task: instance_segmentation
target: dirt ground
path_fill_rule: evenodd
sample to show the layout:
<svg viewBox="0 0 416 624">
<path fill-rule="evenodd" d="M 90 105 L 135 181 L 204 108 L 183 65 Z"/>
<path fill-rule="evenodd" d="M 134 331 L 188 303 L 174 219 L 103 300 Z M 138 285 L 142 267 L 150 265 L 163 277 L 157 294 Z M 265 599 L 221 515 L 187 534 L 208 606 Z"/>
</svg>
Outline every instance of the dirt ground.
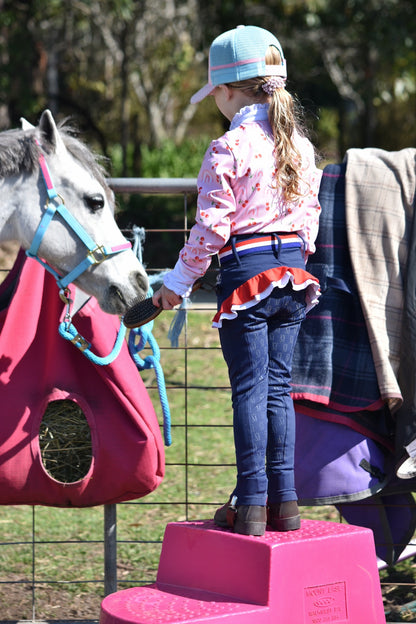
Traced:
<svg viewBox="0 0 416 624">
<path fill-rule="evenodd" d="M 38 621 L 53 620 L 64 622 L 76 620 L 76 624 L 81 624 L 81 621 L 88 622 L 98 622 L 100 615 L 100 606 L 102 598 L 91 593 L 76 594 L 57 590 L 47 586 L 43 591 L 36 587 L 36 596 L 35 613 L 33 613 L 32 600 L 32 586 L 23 584 L 10 585 L 0 585 L 0 623 L 4 624 L 24 620 L 34 620 Z M 397 609 L 399 605 L 395 605 L 393 600 L 389 606 L 390 614 L 389 622 L 415 622 L 410 612 L 407 617 Z"/>
<path fill-rule="evenodd" d="M 41 587 L 36 587 L 35 600 L 35 610 L 32 604 L 32 588 L 30 584 L 17 583 L 0 585 L 0 622 L 37 619 L 35 621 L 46 620 L 81 620 L 98 621 L 100 614 L 100 608 L 102 597 L 92 593 L 77 593 L 55 589 L 49 586 Z M 13 577 L 8 580 L 13 581 Z"/>
</svg>

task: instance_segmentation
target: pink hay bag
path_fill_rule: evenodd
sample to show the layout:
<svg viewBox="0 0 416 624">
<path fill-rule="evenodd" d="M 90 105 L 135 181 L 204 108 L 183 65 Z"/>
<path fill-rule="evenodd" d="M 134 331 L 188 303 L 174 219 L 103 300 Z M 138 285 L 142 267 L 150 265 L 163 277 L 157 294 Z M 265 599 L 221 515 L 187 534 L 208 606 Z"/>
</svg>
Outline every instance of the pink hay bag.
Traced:
<svg viewBox="0 0 416 624">
<path fill-rule="evenodd" d="M 163 441 L 154 408 L 143 382 L 124 341 L 121 351 L 112 364 L 100 366 L 93 363 L 77 348 L 58 334 L 58 326 L 66 307 L 59 297 L 55 280 L 35 261 L 24 256 L 21 251 L 14 267 L 0 287 L 0 342 L 0 504 L 36 504 L 63 507 L 83 507 L 119 502 L 143 497 L 157 488 L 164 476 L 165 462 Z M 53 401 L 73 401 L 84 415 L 91 434 L 91 461 L 86 473 L 77 481 L 60 482 L 46 470 L 41 456 L 39 432 L 45 411 Z M 74 316 L 72 321 L 77 330 L 91 345 L 91 350 L 102 358 L 112 351 L 120 323 L 118 317 L 104 313 L 92 297 Z"/>
</svg>

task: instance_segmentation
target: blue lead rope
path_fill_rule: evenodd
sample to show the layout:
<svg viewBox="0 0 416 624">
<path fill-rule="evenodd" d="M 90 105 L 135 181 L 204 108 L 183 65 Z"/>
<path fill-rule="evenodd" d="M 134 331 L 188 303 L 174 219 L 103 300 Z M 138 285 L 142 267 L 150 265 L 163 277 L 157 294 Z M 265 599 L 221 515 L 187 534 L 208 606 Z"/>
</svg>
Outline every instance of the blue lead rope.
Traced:
<svg viewBox="0 0 416 624">
<path fill-rule="evenodd" d="M 163 418 L 164 441 L 166 446 L 172 445 L 171 432 L 171 423 L 170 410 L 166 390 L 164 375 L 160 362 L 160 350 L 156 341 L 152 333 L 153 321 L 152 321 L 139 328 L 135 328 L 130 330 L 128 341 L 129 353 L 138 369 L 141 370 L 154 368 L 156 375 L 157 385 L 162 408 Z M 126 333 L 126 326 L 121 322 L 112 351 L 106 356 L 102 357 L 95 354 L 91 351 L 91 344 L 80 335 L 72 323 L 70 319 L 67 318 L 59 324 L 58 330 L 61 337 L 71 342 L 92 362 L 97 365 L 103 366 L 111 364 L 118 356 L 122 347 Z M 148 342 L 153 354 L 145 357 L 144 359 L 140 357 L 139 353 L 146 345 Z M 136 338 L 140 339 L 136 344 Z"/>
<path fill-rule="evenodd" d="M 166 446 L 170 446 L 172 442 L 171 435 L 171 423 L 170 410 L 166 390 L 164 375 L 160 362 L 160 350 L 156 341 L 152 333 L 153 321 L 152 321 L 138 328 L 131 329 L 129 334 L 128 343 L 130 354 L 139 370 L 149 369 L 153 368 L 155 371 L 159 396 L 162 408 L 163 418 L 164 441 Z M 153 354 L 145 357 L 144 359 L 140 357 L 139 353 L 145 346 L 148 342 Z M 140 339 L 136 344 L 136 338 Z"/>
<path fill-rule="evenodd" d="M 112 351 L 106 356 L 102 357 L 95 354 L 90 349 L 91 345 L 79 334 L 73 324 L 67 320 L 63 320 L 58 327 L 58 332 L 64 339 L 68 340 L 74 344 L 89 360 L 95 364 L 103 366 L 111 364 L 118 356 L 122 347 L 126 332 L 126 327 L 121 323 Z"/>
<path fill-rule="evenodd" d="M 153 325 L 153 321 L 150 322 L 140 327 L 131 329 L 128 338 L 128 346 L 130 354 L 137 367 L 140 371 L 153 368 L 155 370 L 157 385 L 163 416 L 163 423 L 164 441 L 166 446 L 172 445 L 171 432 L 171 417 L 169 404 L 167 396 L 165 380 L 163 371 L 160 361 L 160 349 L 152 333 Z M 143 263 L 142 253 L 145 239 L 145 232 L 144 228 L 134 225 L 132 229 L 134 237 L 133 247 L 133 251 L 142 265 Z M 140 357 L 139 352 L 144 349 L 147 343 L 148 343 L 152 351 L 152 355 L 147 355 L 144 359 Z M 151 285 L 146 296 L 150 296 L 154 293 Z M 154 280 L 160 279 L 162 274 L 154 276 Z"/>
</svg>

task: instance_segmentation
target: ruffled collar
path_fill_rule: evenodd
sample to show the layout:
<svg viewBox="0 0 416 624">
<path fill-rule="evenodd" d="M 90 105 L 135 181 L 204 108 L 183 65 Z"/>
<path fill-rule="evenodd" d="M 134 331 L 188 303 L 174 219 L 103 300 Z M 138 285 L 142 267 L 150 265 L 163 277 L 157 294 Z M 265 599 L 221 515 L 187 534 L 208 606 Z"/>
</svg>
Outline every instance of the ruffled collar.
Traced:
<svg viewBox="0 0 416 624">
<path fill-rule="evenodd" d="M 256 103 L 242 108 L 236 113 L 231 122 L 230 130 L 232 130 L 244 123 L 247 123 L 259 121 L 263 121 L 268 119 L 268 115 L 269 103 Z"/>
</svg>

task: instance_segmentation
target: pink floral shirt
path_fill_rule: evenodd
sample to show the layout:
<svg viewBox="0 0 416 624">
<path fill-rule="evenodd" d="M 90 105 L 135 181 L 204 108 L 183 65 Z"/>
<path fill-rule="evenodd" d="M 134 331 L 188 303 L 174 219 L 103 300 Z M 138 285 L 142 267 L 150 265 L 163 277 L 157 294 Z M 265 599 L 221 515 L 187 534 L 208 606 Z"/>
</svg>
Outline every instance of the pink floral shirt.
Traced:
<svg viewBox="0 0 416 624">
<path fill-rule="evenodd" d="M 320 210 L 318 194 L 322 171 L 316 167 L 313 148 L 309 140 L 296 134 L 295 141 L 302 160 L 302 195 L 297 201 L 288 203 L 283 200 L 281 189 L 275 187 L 274 178 L 275 168 L 273 135 L 268 120 L 268 104 L 255 104 L 241 109 L 232 120 L 230 130 L 217 140 L 212 141 L 204 157 L 198 178 L 198 197 L 196 222 L 173 270 L 164 277 L 164 284 L 180 296 L 189 296 L 194 281 L 206 273 L 214 255 L 220 250 L 232 235 L 239 234 L 282 232 L 297 232 L 305 241 L 307 255 L 315 251 L 314 243 L 317 235 Z"/>
</svg>

